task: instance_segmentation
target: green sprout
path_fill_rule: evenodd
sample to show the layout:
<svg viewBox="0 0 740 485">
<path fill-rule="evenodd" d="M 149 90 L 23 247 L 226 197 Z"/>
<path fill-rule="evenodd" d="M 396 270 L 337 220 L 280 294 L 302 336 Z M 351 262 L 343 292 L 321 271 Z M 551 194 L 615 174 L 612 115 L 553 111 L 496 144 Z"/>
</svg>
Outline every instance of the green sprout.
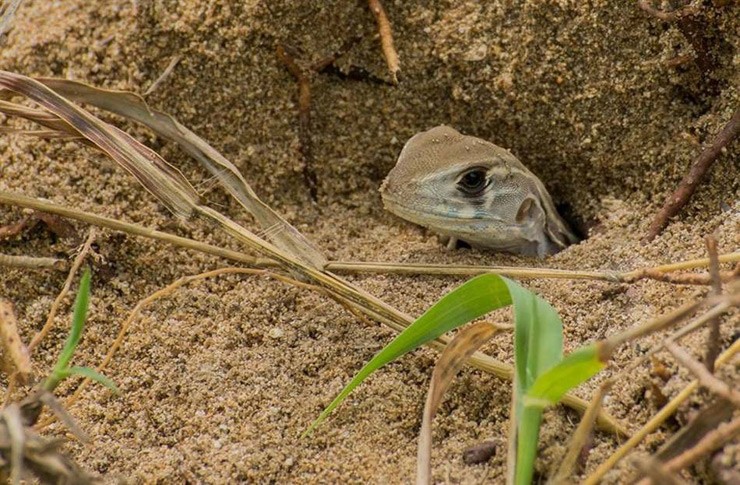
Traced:
<svg viewBox="0 0 740 485">
<path fill-rule="evenodd" d="M 43 389 L 51 392 L 65 379 L 75 374 L 95 381 L 107 387 L 116 393 L 120 392 L 113 381 L 92 369 L 87 367 L 70 366 L 71 359 L 81 339 L 89 305 L 91 280 L 91 271 L 86 268 L 81 279 L 75 302 L 71 329 L 63 349 L 56 363 L 49 376 L 42 384 Z"/>
</svg>

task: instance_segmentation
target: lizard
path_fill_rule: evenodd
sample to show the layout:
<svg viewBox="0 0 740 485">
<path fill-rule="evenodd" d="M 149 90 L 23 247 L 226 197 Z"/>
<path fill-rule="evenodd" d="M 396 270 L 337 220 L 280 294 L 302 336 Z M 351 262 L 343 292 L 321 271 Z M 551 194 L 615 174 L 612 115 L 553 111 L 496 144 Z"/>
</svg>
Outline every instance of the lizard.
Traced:
<svg viewBox="0 0 740 485">
<path fill-rule="evenodd" d="M 578 240 L 558 213 L 549 194 L 540 180 L 507 150 L 487 141 L 462 134 L 450 127 L 442 125 L 414 135 L 404 146 L 396 164 L 383 182 L 380 191 L 385 208 L 400 217 L 448 237 L 448 247 L 453 248 L 462 240 L 473 247 L 486 248 L 541 258 L 555 253 Z"/>
</svg>

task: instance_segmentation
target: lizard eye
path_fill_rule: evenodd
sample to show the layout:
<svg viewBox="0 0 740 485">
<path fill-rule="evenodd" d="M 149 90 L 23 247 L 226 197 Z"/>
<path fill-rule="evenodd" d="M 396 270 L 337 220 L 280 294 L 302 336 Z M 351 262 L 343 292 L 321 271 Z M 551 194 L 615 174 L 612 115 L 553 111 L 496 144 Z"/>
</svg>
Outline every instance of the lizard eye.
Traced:
<svg viewBox="0 0 740 485">
<path fill-rule="evenodd" d="M 485 169 L 481 168 L 474 168 L 463 174 L 457 184 L 459 189 L 466 194 L 471 195 L 477 195 L 487 185 L 487 181 L 486 177 L 487 173 Z"/>
</svg>

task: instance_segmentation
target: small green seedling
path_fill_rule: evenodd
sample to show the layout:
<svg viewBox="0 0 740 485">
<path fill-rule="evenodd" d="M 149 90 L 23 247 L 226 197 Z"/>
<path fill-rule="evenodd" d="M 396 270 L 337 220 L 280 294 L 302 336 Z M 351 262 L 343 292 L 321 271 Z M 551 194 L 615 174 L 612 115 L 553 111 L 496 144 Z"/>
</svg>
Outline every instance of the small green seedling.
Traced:
<svg viewBox="0 0 740 485">
<path fill-rule="evenodd" d="M 402 332 L 368 362 L 320 415 L 304 434 L 310 433 L 367 377 L 382 366 L 456 328 L 497 309 L 513 304 L 515 320 L 515 367 L 514 392 L 515 426 L 517 439 L 514 481 L 517 485 L 531 484 L 536 456 L 539 430 L 543 410 L 546 406 L 557 403 L 567 391 L 579 385 L 601 370 L 605 365 L 599 356 L 598 347 L 593 345 L 578 350 L 563 359 L 562 355 L 563 341 L 561 321 L 556 311 L 544 300 L 513 281 L 495 274 L 485 274 L 472 279 L 447 294 Z"/>
<path fill-rule="evenodd" d="M 51 392 L 65 379 L 75 374 L 95 381 L 109 388 L 116 393 L 120 392 L 113 381 L 90 368 L 86 367 L 70 366 L 70 362 L 82 335 L 89 305 L 91 273 L 88 267 L 84 272 L 80 282 L 80 287 L 75 302 L 71 330 L 64 347 L 56 363 L 49 376 L 43 383 L 41 387 L 45 390 Z"/>
</svg>

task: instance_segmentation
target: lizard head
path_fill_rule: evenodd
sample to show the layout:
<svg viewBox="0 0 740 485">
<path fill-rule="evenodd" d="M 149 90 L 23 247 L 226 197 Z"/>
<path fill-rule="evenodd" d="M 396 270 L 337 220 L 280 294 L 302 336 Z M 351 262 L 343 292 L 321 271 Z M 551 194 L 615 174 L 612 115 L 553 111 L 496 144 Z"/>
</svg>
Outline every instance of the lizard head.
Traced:
<svg viewBox="0 0 740 485">
<path fill-rule="evenodd" d="M 386 209 L 402 218 L 431 229 L 436 232 L 462 240 L 474 246 L 529 255 L 543 256 L 554 253 L 577 240 L 557 212 L 549 195 L 540 180 L 507 150 L 475 137 L 466 136 L 447 126 L 440 126 L 414 136 L 406 143 L 395 166 L 385 180 L 380 190 Z"/>
</svg>

